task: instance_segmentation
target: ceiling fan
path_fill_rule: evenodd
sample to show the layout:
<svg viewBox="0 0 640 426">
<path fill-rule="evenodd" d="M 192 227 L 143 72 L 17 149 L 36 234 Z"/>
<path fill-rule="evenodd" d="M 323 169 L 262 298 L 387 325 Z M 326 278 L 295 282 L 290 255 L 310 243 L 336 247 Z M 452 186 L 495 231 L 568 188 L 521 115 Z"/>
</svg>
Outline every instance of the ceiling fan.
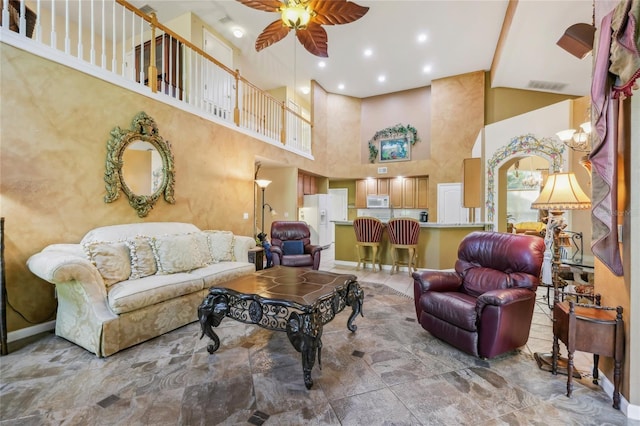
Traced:
<svg viewBox="0 0 640 426">
<path fill-rule="evenodd" d="M 350 23 L 357 20 L 366 14 L 369 9 L 347 0 L 237 0 L 238 2 L 255 9 L 270 12 L 276 12 L 281 14 L 281 18 L 268 25 L 258 37 L 255 44 L 256 51 L 259 51 L 285 38 L 291 29 L 295 30 L 298 40 L 311 54 L 321 57 L 328 57 L 328 36 L 322 25 L 334 25 Z"/>
</svg>

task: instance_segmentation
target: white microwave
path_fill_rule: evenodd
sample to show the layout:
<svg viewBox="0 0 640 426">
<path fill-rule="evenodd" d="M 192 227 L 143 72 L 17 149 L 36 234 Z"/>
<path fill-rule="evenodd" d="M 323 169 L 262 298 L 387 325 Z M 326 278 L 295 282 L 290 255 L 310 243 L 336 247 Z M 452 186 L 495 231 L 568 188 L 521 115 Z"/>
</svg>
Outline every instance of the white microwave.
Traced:
<svg viewBox="0 0 640 426">
<path fill-rule="evenodd" d="M 390 204 L 389 199 L 389 195 L 367 195 L 366 204 L 367 208 L 389 208 Z"/>
</svg>

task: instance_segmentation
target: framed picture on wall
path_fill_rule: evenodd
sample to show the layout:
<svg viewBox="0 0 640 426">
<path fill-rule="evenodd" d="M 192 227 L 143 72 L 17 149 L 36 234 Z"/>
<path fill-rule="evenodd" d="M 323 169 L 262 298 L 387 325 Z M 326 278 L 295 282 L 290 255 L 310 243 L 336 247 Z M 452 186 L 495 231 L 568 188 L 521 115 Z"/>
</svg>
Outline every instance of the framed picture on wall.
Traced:
<svg viewBox="0 0 640 426">
<path fill-rule="evenodd" d="M 410 160 L 410 153 L 411 145 L 406 136 L 384 139 L 380 139 L 380 147 L 379 151 L 380 157 L 380 162 L 405 161 Z"/>
</svg>

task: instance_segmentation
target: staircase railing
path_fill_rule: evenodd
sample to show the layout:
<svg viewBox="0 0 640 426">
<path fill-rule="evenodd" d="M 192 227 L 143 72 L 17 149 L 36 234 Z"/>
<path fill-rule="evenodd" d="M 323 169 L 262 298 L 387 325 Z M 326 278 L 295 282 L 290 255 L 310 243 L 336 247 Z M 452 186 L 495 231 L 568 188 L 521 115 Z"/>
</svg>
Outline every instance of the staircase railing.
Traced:
<svg viewBox="0 0 640 426">
<path fill-rule="evenodd" d="M 123 77 L 127 80 L 125 87 L 135 84 L 144 90 L 156 93 L 173 105 L 185 104 L 213 120 L 232 124 L 252 135 L 281 144 L 284 148 L 306 156 L 311 156 L 311 122 L 306 117 L 242 77 L 239 71 L 230 69 L 189 40 L 157 21 L 154 12 L 148 15 L 123 0 L 1 0 L 0 26 L 2 33 L 9 35 L 8 31 L 13 31 L 29 42 L 23 45 L 44 46 L 59 51 L 85 65 L 81 70 L 86 70 L 87 63 L 96 68 L 98 78 L 104 71 Z"/>
</svg>

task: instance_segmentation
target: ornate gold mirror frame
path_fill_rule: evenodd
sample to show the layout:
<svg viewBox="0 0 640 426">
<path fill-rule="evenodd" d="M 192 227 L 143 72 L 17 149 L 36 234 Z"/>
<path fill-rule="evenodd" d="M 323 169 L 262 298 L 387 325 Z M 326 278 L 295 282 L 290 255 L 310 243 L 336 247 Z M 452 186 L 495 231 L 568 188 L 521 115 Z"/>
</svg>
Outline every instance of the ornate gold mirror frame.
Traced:
<svg viewBox="0 0 640 426">
<path fill-rule="evenodd" d="M 118 199 L 121 189 L 129 200 L 129 204 L 136 210 L 139 217 L 146 217 L 162 194 L 167 202 L 171 204 L 175 204 L 174 191 L 174 161 L 169 142 L 164 140 L 158 133 L 158 129 L 154 120 L 144 112 L 140 112 L 133 119 L 130 129 L 122 129 L 118 126 L 111 131 L 111 138 L 107 143 L 107 152 L 105 178 L 107 194 L 104 198 L 105 203 L 110 203 Z M 125 180 L 123 171 L 124 161 L 123 157 L 126 149 L 136 142 L 146 142 L 152 145 L 157 151 L 162 161 L 161 178 L 153 188 L 153 192 L 149 195 L 139 195 L 133 192 Z"/>
</svg>

